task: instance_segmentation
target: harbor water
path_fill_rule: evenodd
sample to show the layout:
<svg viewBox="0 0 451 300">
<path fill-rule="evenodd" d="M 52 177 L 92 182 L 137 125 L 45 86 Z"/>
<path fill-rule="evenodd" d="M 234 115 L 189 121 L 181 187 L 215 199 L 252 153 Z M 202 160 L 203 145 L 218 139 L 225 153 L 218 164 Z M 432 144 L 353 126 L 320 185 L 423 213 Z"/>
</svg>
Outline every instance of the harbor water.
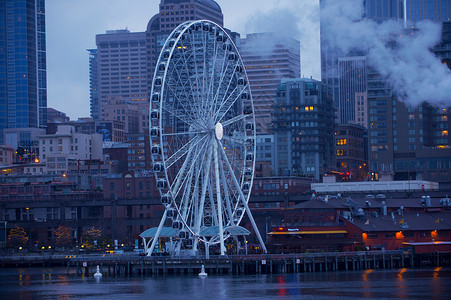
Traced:
<svg viewBox="0 0 451 300">
<path fill-rule="evenodd" d="M 218 275 L 214 274 L 204 277 L 193 275 L 167 275 L 127 277 L 123 276 L 113 277 L 104 276 L 100 278 L 78 276 L 74 273 L 67 273 L 65 268 L 2 268 L 0 272 L 0 293 L 2 299 L 212 299 L 216 300 L 223 299 L 354 299 L 362 298 L 381 299 L 407 298 L 412 299 L 450 299 L 451 291 L 451 268 L 370 270 L 270 275 Z"/>
</svg>

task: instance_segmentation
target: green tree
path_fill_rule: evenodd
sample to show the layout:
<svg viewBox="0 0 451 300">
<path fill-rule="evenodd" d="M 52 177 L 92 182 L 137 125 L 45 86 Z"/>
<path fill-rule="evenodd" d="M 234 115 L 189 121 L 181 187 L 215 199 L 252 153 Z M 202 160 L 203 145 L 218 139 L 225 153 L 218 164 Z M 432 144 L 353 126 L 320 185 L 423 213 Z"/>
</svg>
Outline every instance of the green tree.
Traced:
<svg viewBox="0 0 451 300">
<path fill-rule="evenodd" d="M 55 241 L 57 245 L 65 247 L 68 246 L 72 245 L 73 241 L 73 239 L 72 230 L 67 227 L 59 225 L 57 229 L 54 230 L 55 238 L 56 236 L 56 241 Z"/>
<path fill-rule="evenodd" d="M 97 243 L 98 246 L 99 244 L 99 243 L 101 235 L 101 230 L 96 228 L 93 226 L 89 229 L 88 229 L 83 237 L 83 246 L 87 248 L 91 248 L 95 246 L 95 240 Z"/>
<path fill-rule="evenodd" d="M 11 247 L 18 247 L 23 246 L 27 243 L 29 239 L 24 229 L 25 228 L 20 227 L 16 225 L 16 227 L 10 230 L 10 232 L 8 236 L 8 242 Z"/>
</svg>

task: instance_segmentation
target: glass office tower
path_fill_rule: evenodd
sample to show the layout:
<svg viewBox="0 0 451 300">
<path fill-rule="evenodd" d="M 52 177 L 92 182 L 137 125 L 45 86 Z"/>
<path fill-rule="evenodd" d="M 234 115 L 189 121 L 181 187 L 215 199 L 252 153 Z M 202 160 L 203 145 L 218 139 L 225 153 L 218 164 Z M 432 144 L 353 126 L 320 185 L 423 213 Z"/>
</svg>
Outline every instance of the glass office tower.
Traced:
<svg viewBox="0 0 451 300">
<path fill-rule="evenodd" d="M 47 103 L 46 80 L 46 57 L 45 34 L 45 0 L 1 0 L 0 5 L 0 122 L 0 144 L 4 144 L 3 129 L 8 128 L 34 128 L 45 127 L 47 122 L 46 113 Z"/>
</svg>

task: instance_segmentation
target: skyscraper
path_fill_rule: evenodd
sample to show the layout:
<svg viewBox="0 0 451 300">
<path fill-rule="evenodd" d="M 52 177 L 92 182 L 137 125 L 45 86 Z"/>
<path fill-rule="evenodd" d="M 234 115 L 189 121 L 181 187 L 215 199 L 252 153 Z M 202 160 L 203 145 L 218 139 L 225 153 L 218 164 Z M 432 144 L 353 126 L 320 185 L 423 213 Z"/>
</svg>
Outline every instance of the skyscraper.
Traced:
<svg viewBox="0 0 451 300">
<path fill-rule="evenodd" d="M 278 88 L 275 102 L 273 127 L 275 140 L 275 164 L 274 168 L 277 175 L 302 175 L 311 176 L 318 180 L 322 174 L 335 166 L 334 129 L 334 112 L 332 100 L 327 85 L 319 81 L 311 79 L 303 78 L 299 79 L 283 79 Z"/>
<path fill-rule="evenodd" d="M 406 19 L 408 23 L 413 24 L 422 20 L 429 20 L 439 22 L 450 20 L 451 16 L 451 2 L 448 0 L 406 0 L 405 3 Z M 380 22 L 390 19 L 402 20 L 404 17 L 404 0 L 365 0 L 365 14 L 367 18 Z"/>
<path fill-rule="evenodd" d="M 161 0 L 160 5 L 160 13 L 152 17 L 148 23 L 146 31 L 147 69 L 148 71 L 147 76 L 149 88 L 150 87 L 154 73 L 155 67 L 161 48 L 172 30 L 181 23 L 192 20 L 206 19 L 214 22 L 223 27 L 223 15 L 220 7 L 214 0 Z"/>
<path fill-rule="evenodd" d="M 342 109 L 347 109 L 346 106 L 342 108 L 340 105 L 346 103 L 347 99 L 342 99 L 343 95 L 347 95 L 348 91 L 341 91 L 345 87 L 341 86 L 342 82 L 340 78 L 341 74 L 339 68 L 339 59 L 352 60 L 354 56 L 365 56 L 367 53 L 343 53 L 338 49 L 330 46 L 329 41 L 332 37 L 328 36 L 328 32 L 325 31 L 324 26 L 320 25 L 321 47 L 321 73 L 322 81 L 326 83 L 331 87 L 334 103 L 337 109 L 338 115 L 337 115 L 339 123 L 353 122 L 358 123 L 354 120 L 348 118 L 340 119 L 347 113 L 341 113 Z M 432 0 L 428 1 L 422 0 L 405 0 L 406 21 L 409 27 L 423 20 L 428 20 L 438 22 L 448 21 L 451 17 L 451 2 L 448 0 Z M 363 12 L 362 19 L 369 19 L 380 23 L 389 20 L 397 20 L 403 23 L 404 15 L 404 0 L 363 0 L 359 3 L 363 5 Z M 320 7 L 323 8 L 329 4 L 331 0 L 320 0 Z M 359 4 L 358 0 L 355 4 Z"/>
<path fill-rule="evenodd" d="M 254 33 L 252 34 L 247 34 L 246 38 L 242 38 L 240 44 L 240 51 L 246 70 L 249 80 L 254 103 L 257 133 L 267 133 L 272 121 L 272 112 L 277 89 L 282 78 L 299 78 L 301 73 L 300 56 L 300 42 L 292 38 L 288 37 L 279 36 L 273 33 Z"/>
<path fill-rule="evenodd" d="M 366 64 L 366 56 L 355 56 L 353 57 L 342 57 L 338 59 L 339 83 L 339 105 L 340 109 L 338 117 L 340 123 L 353 123 L 362 125 L 362 126 L 367 127 L 366 120 L 366 114 L 365 107 L 367 87 Z"/>
<path fill-rule="evenodd" d="M 98 94 L 98 66 L 97 53 L 97 49 L 88 49 L 89 55 L 89 70 L 90 92 L 90 114 L 93 120 L 101 120 L 101 111 L 99 111 L 101 108 L 99 101 Z"/>
<path fill-rule="evenodd" d="M 97 49 L 89 50 L 90 56 L 91 116 L 96 120 L 103 120 L 102 102 L 107 102 L 112 97 L 120 96 L 122 101 L 134 103 L 139 105 L 148 100 L 155 67 L 161 48 L 170 32 L 181 23 L 191 20 L 204 19 L 212 20 L 222 26 L 224 21 L 220 6 L 213 0 L 161 0 L 159 7 L 161 11 L 150 19 L 145 32 L 131 32 L 127 29 L 117 30 L 109 30 L 104 34 L 100 34 L 96 36 Z M 140 121 L 140 129 L 145 126 Z M 140 119 L 149 119 L 144 117 L 140 115 Z M 144 111 L 141 107 L 138 111 Z"/>
<path fill-rule="evenodd" d="M 47 103 L 46 76 L 45 16 L 45 0 L 2 0 L 0 4 L 0 109 L 0 144 L 4 144 L 3 129 L 8 128 L 37 128 L 46 126 L 47 119 L 46 115 Z"/>
<path fill-rule="evenodd" d="M 146 78 L 146 57 L 145 32 L 131 32 L 125 28 L 121 30 L 109 30 L 104 34 L 100 34 L 96 36 L 97 51 L 97 62 L 93 62 L 92 51 L 90 56 L 91 68 L 95 67 L 95 63 L 97 63 L 97 85 L 98 89 L 97 100 L 100 104 L 100 109 L 95 107 L 94 102 L 95 90 L 91 89 L 92 99 L 92 113 L 98 111 L 99 119 L 103 120 L 103 110 L 102 106 L 110 101 L 111 97 L 115 97 L 120 96 L 123 101 L 128 102 L 148 101 L 148 88 Z M 95 85 L 95 78 L 91 78 L 91 85 Z"/>
<path fill-rule="evenodd" d="M 451 182 L 451 139 L 449 133 L 451 126 L 451 106 L 433 106 L 427 103 L 423 103 L 417 107 L 407 105 L 397 99 L 396 95 L 390 86 L 390 81 L 382 77 L 373 70 L 368 69 L 368 104 L 369 114 L 370 172 L 377 172 L 382 175 L 387 174 L 392 175 L 394 179 L 419 179 L 443 182 Z M 446 64 L 451 52 L 451 22 L 444 22 L 442 40 L 432 51 Z"/>
</svg>

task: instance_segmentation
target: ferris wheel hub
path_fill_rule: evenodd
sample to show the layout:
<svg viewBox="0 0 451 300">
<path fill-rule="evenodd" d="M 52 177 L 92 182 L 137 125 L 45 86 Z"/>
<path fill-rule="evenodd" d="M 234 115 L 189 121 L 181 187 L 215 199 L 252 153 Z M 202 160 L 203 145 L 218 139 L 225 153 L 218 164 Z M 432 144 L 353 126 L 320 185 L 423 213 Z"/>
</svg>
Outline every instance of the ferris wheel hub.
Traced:
<svg viewBox="0 0 451 300">
<path fill-rule="evenodd" d="M 218 122 L 215 126 L 215 131 L 216 137 L 219 141 L 220 140 L 223 138 L 223 128 L 222 124 Z"/>
</svg>

